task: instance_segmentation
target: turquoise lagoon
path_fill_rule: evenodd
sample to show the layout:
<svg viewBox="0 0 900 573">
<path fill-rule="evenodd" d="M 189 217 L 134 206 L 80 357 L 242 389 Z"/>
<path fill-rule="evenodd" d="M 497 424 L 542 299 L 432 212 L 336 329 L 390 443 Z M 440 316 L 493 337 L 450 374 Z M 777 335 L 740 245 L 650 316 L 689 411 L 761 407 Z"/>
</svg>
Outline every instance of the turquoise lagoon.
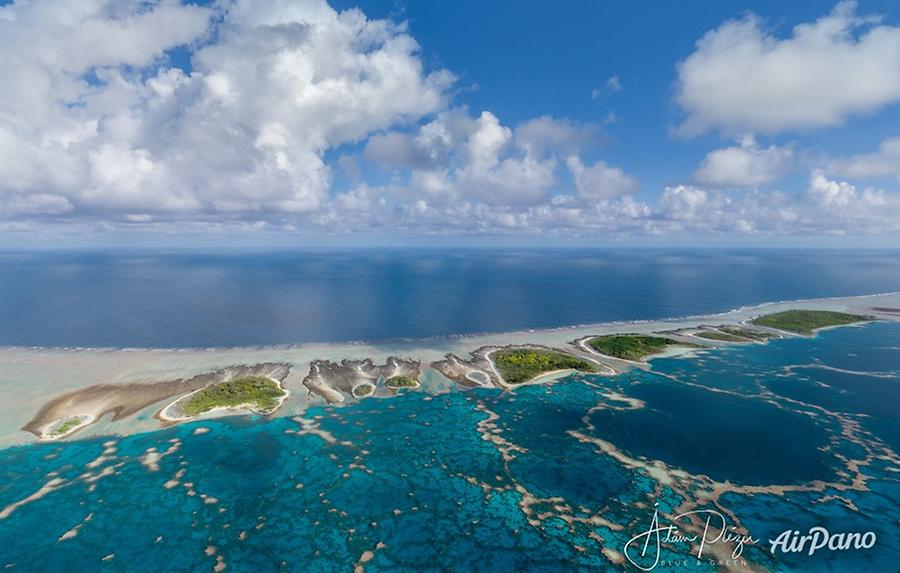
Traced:
<svg viewBox="0 0 900 573">
<path fill-rule="evenodd" d="M 138 435 L 21 446 L 0 450 L 0 508 L 8 508 L 0 523 L 0 565 L 15 571 L 240 571 L 451 571 L 614 571 L 638 569 L 620 559 L 627 540 L 647 530 L 655 507 L 669 518 L 683 504 L 727 509 L 757 541 L 747 545 L 740 559 L 772 571 L 894 571 L 900 563 L 900 476 L 893 451 L 900 435 L 900 323 L 878 323 L 825 331 L 810 339 L 789 339 L 655 360 L 651 372 L 636 371 L 613 377 L 574 375 L 547 385 L 522 387 L 508 393 L 483 389 L 431 395 L 410 391 L 391 399 L 368 399 L 342 407 L 314 407 L 297 418 L 229 417 Z M 772 554 L 768 541 L 787 529 L 804 533 L 818 525 L 834 533 L 874 531 L 878 540 L 871 549 Z M 682 543 L 667 543 L 660 548 L 658 571 L 715 571 L 717 557 Z M 56 488 L 29 502 L 28 498 L 47 483 Z M 723 483 L 728 484 L 714 502 L 706 493 Z M 651 549 L 639 562 L 648 567 L 656 557 Z M 862 459 L 857 473 L 847 468 Z M 855 478 L 863 487 L 847 488 Z"/>
</svg>

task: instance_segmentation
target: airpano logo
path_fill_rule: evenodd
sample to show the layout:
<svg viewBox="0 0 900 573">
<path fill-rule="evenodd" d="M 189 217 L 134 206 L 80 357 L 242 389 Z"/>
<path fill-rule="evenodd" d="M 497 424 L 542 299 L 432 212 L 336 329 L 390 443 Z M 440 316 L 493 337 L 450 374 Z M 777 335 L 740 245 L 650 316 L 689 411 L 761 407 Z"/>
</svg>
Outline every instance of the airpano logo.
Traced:
<svg viewBox="0 0 900 573">
<path fill-rule="evenodd" d="M 821 550 L 839 551 L 869 549 L 875 545 L 878 536 L 873 532 L 831 533 L 825 527 L 817 526 L 809 529 L 807 535 L 800 535 L 800 530 L 785 530 L 774 539 L 769 541 L 771 554 L 775 554 L 777 550 L 782 553 L 801 553 L 805 552 L 810 556 Z"/>
</svg>

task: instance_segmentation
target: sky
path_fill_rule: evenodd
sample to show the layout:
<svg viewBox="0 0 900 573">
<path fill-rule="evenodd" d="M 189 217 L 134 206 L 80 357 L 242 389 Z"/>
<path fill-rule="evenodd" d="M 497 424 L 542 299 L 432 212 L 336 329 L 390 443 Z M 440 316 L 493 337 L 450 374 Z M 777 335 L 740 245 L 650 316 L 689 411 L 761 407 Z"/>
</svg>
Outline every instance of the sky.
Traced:
<svg viewBox="0 0 900 573">
<path fill-rule="evenodd" d="M 442 2 L 283 0 L 186 3 L 173 0 L 37 0 L 0 3 L 0 225 L 0 245 L 60 246 L 99 244 L 398 245 L 626 244 L 900 246 L 900 11 L 893 2 L 711 2 L 472 1 Z"/>
</svg>

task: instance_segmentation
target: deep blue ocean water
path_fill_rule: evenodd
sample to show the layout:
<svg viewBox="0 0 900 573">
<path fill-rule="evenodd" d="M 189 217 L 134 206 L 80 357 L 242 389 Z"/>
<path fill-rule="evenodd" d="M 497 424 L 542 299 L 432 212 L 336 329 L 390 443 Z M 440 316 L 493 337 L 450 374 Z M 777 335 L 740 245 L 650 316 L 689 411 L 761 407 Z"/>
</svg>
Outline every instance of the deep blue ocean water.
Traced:
<svg viewBox="0 0 900 573">
<path fill-rule="evenodd" d="M 458 251 L 422 250 L 203 254 L 132 252 L 0 253 L 0 346 L 129 347 L 202 347 L 413 338 L 552 327 L 608 321 L 651 319 L 720 312 L 768 301 L 867 294 L 900 290 L 900 251 L 730 250 L 472 250 Z"/>
<path fill-rule="evenodd" d="M 824 331 L 817 336 L 701 352 L 695 356 L 654 360 L 651 372 L 635 371 L 613 377 L 573 375 L 554 384 L 521 387 L 512 392 L 482 389 L 433 395 L 412 391 L 390 399 L 369 398 L 343 407 L 314 407 L 303 415 L 334 438 L 302 432 L 296 419 L 239 416 L 189 424 L 145 434 L 0 449 L 0 509 L 25 498 L 54 478 L 63 480 L 59 488 L 0 517 L 0 567 L 14 565 L 14 571 L 210 571 L 219 558 L 229 572 L 350 571 L 369 550 L 365 571 L 621 571 L 602 555 L 603 547 L 621 551 L 627 539 L 647 529 L 655 505 L 667 513 L 686 496 L 696 496 L 712 479 L 753 486 L 794 485 L 797 489 L 725 493 L 720 501 L 759 541 L 745 549 L 746 560 L 776 572 L 894 571 L 900 561 L 900 488 L 895 465 L 881 455 L 867 458 L 866 447 L 880 453 L 895 438 L 900 416 L 900 323 L 878 323 Z M 875 532 L 878 541 L 872 549 L 771 555 L 768 541 L 787 529 L 805 532 L 817 525 L 834 532 Z M 609 441 L 633 459 L 657 460 L 692 473 L 670 488 L 640 468 L 628 467 L 580 435 Z M 691 557 L 691 548 L 675 543 L 662 549 L 663 564 L 656 571 L 714 572 L 717 566 Z M 820 403 L 862 424 L 855 434 L 865 446 L 842 435 L 837 416 L 815 408 Z M 864 460 L 865 492 L 848 488 L 847 460 Z M 150 447 L 161 452 L 176 446 L 155 471 L 140 461 Z M 624 409 L 613 392 L 647 401 L 642 409 Z M 496 414 L 497 443 L 483 439 L 490 413 Z M 835 383 L 834 372 L 822 366 L 857 371 L 850 381 Z M 818 482 L 839 484 L 804 490 L 802 485 Z"/>
</svg>

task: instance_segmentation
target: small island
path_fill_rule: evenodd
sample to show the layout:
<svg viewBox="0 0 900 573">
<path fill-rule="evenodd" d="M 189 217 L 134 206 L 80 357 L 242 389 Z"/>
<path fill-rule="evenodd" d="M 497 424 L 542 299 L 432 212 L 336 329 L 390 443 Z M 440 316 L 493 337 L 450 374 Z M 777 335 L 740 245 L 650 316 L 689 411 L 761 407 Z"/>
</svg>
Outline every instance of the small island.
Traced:
<svg viewBox="0 0 900 573">
<path fill-rule="evenodd" d="M 588 340 L 589 346 L 601 354 L 612 357 L 632 361 L 640 361 L 648 356 L 661 353 L 671 346 L 680 346 L 685 347 L 696 346 L 691 344 L 664 337 L 635 334 L 614 334 L 595 337 Z"/>
<path fill-rule="evenodd" d="M 62 438 L 71 434 L 89 424 L 93 421 L 93 417 L 89 415 L 76 415 L 64 417 L 51 423 L 42 431 L 41 438 L 47 440 L 54 440 Z"/>
<path fill-rule="evenodd" d="M 181 410 L 182 415 L 177 417 L 194 417 L 219 408 L 232 408 L 245 407 L 264 414 L 273 412 L 281 403 L 287 394 L 278 382 L 270 378 L 262 376 L 247 376 L 241 378 L 217 383 L 198 390 L 184 399 L 171 405 Z"/>
<path fill-rule="evenodd" d="M 399 375 L 390 378 L 385 381 L 385 386 L 391 389 L 412 388 L 418 388 L 420 385 L 416 379 L 410 376 L 403 375 Z"/>
<path fill-rule="evenodd" d="M 500 349 L 492 353 L 492 359 L 504 380 L 510 384 L 520 384 L 548 372 L 564 370 L 575 370 L 585 372 L 596 372 L 596 367 L 588 361 L 569 355 L 554 351 L 528 348 Z"/>
<path fill-rule="evenodd" d="M 795 309 L 761 316 L 750 321 L 751 324 L 806 335 L 812 335 L 816 329 L 832 326 L 836 326 L 874 320 L 874 317 L 840 312 L 819 310 L 799 310 Z"/>
<path fill-rule="evenodd" d="M 367 382 L 363 382 L 353 387 L 351 392 L 353 396 L 358 399 L 372 395 L 374 392 L 375 388 L 374 384 Z"/>
</svg>

